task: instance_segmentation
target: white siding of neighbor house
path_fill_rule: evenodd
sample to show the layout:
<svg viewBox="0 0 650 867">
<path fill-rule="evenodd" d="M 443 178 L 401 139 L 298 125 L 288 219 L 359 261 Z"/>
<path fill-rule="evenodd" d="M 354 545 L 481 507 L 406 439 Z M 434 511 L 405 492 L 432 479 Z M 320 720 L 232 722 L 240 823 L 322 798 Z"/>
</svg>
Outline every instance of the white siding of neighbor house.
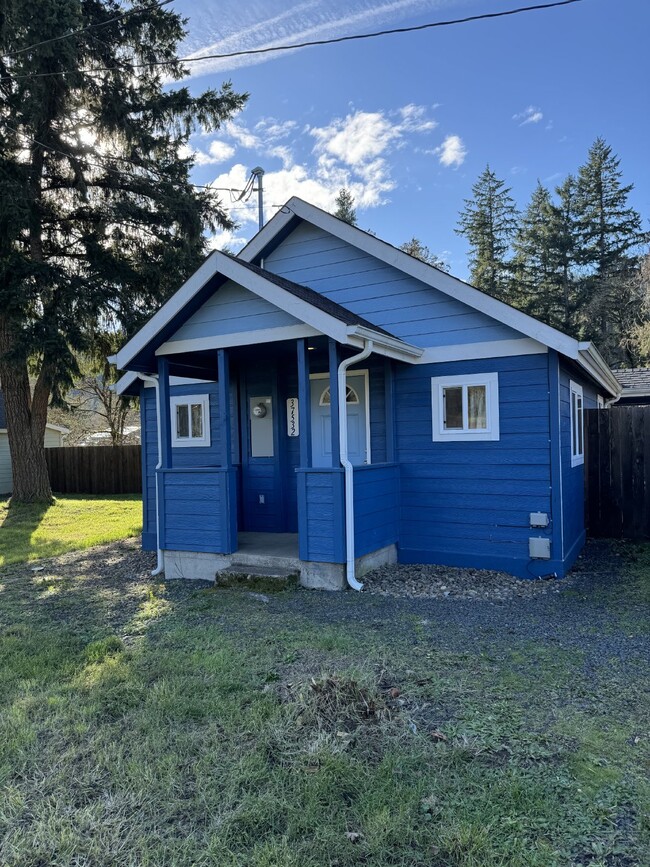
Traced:
<svg viewBox="0 0 650 867">
<path fill-rule="evenodd" d="M 11 464 L 8 440 L 8 436 L 6 432 L 0 432 L 0 494 L 10 493 L 12 488 L 12 483 Z"/>
<path fill-rule="evenodd" d="M 6 431 L 0 431 L 0 495 L 12 493 L 12 480 L 11 459 L 8 440 L 8 435 Z M 61 432 L 46 427 L 44 442 L 45 448 L 52 448 L 61 446 L 63 444 Z"/>
</svg>

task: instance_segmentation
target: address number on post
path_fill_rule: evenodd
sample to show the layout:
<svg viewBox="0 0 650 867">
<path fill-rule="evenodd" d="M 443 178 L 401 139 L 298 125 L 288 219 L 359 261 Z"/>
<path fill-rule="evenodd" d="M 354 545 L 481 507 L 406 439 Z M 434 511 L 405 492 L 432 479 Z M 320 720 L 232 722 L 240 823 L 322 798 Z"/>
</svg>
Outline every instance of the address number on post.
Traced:
<svg viewBox="0 0 650 867">
<path fill-rule="evenodd" d="M 299 436 L 299 402 L 298 398 L 289 398 L 287 401 L 287 433 L 289 437 L 295 437 Z"/>
</svg>

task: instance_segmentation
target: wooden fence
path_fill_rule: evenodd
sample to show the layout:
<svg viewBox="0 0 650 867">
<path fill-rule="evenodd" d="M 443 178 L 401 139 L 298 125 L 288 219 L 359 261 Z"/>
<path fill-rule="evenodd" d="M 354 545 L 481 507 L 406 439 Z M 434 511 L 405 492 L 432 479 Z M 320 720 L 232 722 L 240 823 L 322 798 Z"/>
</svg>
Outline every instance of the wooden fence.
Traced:
<svg viewBox="0 0 650 867">
<path fill-rule="evenodd" d="M 142 493 L 141 459 L 141 448 L 138 444 L 114 447 L 110 446 L 47 448 L 45 454 L 52 490 L 56 493 L 113 494 Z"/>
<path fill-rule="evenodd" d="M 607 410 L 590 410 L 585 413 L 586 429 L 585 477 L 586 519 L 589 535 L 595 537 L 650 539 L 650 406 L 614 406 Z"/>
</svg>

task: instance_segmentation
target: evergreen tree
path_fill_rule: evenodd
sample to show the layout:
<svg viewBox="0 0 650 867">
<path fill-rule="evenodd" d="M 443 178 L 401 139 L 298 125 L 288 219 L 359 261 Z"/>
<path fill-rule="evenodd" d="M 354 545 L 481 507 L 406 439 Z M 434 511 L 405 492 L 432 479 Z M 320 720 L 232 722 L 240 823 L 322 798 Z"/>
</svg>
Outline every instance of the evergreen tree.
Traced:
<svg viewBox="0 0 650 867">
<path fill-rule="evenodd" d="M 560 203 L 555 207 L 556 225 L 556 232 L 554 238 L 556 247 L 555 251 L 562 277 L 561 281 L 562 289 L 562 318 L 561 323 L 558 327 L 571 334 L 579 332 L 576 317 L 577 302 L 576 295 L 576 282 L 574 272 L 577 254 L 576 239 L 576 180 L 570 173 L 563 183 L 555 189 Z"/>
<path fill-rule="evenodd" d="M 626 361 L 624 346 L 635 318 L 632 286 L 637 260 L 634 251 L 642 240 L 640 214 L 629 205 L 628 200 L 633 185 L 624 186 L 621 182 L 620 160 L 602 138 L 597 138 L 589 151 L 587 162 L 580 168 L 576 188 L 576 245 L 581 272 L 578 297 L 579 309 L 579 324 L 581 336 L 597 340 L 609 361 Z"/>
<path fill-rule="evenodd" d="M 186 87 L 166 86 L 185 75 L 176 50 L 184 35 L 183 19 L 168 7 L 146 2 L 127 10 L 115 0 L 39 0 L 38 8 L 18 0 L 5 0 L 0 20 L 0 194 L 3 204 L 0 214 L 0 379 L 5 397 L 16 501 L 48 500 L 51 496 L 43 451 L 44 430 L 49 399 L 59 400 L 78 371 L 74 353 L 90 350 L 98 324 L 131 333 L 196 267 L 205 252 L 204 229 L 233 226 L 213 192 L 195 190 L 188 179 L 193 160 L 185 155 L 190 134 L 197 125 L 212 131 L 244 105 L 246 96 L 235 93 L 229 83 L 193 97 Z M 29 373 L 36 377 L 31 394 Z"/>
<path fill-rule="evenodd" d="M 358 225 L 357 224 L 356 208 L 354 207 L 355 199 L 347 188 L 341 188 L 335 200 L 336 209 L 334 212 L 334 216 L 354 226 Z"/>
<path fill-rule="evenodd" d="M 429 247 L 423 244 L 419 239 L 414 236 L 408 241 L 402 244 L 399 249 L 418 259 L 443 271 L 449 272 L 449 265 L 442 259 L 430 251 Z"/>
<path fill-rule="evenodd" d="M 471 282 L 480 289 L 502 300 L 509 300 L 511 286 L 509 264 L 507 257 L 511 240 L 516 230 L 518 213 L 510 193 L 503 180 L 498 179 L 488 165 L 472 188 L 473 198 L 465 200 L 465 207 L 460 215 L 457 233 L 466 237 L 470 245 Z"/>
<path fill-rule="evenodd" d="M 632 184 L 625 186 L 621 185 L 620 159 L 612 153 L 612 149 L 599 136 L 589 150 L 587 162 L 580 168 L 576 188 L 577 236 L 581 264 L 594 269 L 600 275 L 607 273 L 612 267 L 616 268 L 629 257 L 630 251 L 641 242 L 641 216 L 628 204 L 628 197 L 633 188 Z"/>
<path fill-rule="evenodd" d="M 511 299 L 515 304 L 526 312 L 555 327 L 562 328 L 566 325 L 563 281 L 564 273 L 561 253 L 562 217 L 560 210 L 552 202 L 549 190 L 539 183 L 533 192 L 528 206 L 522 216 L 513 244 L 514 250 L 513 271 L 514 283 Z"/>
</svg>

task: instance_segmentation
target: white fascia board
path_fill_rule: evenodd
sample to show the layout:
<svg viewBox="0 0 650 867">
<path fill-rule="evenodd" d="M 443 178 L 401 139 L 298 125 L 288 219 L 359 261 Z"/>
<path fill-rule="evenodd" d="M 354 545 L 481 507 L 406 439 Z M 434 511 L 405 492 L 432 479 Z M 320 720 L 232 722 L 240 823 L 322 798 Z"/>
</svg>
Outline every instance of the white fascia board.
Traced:
<svg viewBox="0 0 650 867">
<path fill-rule="evenodd" d="M 66 434 L 70 433 L 70 429 L 64 426 L 48 423 L 44 426 L 48 429 L 56 431 L 61 433 Z"/>
<path fill-rule="evenodd" d="M 286 204 L 287 213 L 279 212 L 238 255 L 249 262 L 261 252 L 274 236 L 284 229 L 293 214 L 412 277 L 454 298 L 533 339 L 570 357 L 577 358 L 578 341 L 510 306 L 486 294 L 445 272 L 419 260 L 381 240 L 345 222 L 294 196 Z"/>
<path fill-rule="evenodd" d="M 623 389 L 598 351 L 592 343 L 582 341 L 579 345 L 579 352 L 576 360 L 581 367 L 588 372 L 590 376 L 606 389 L 613 397 L 619 397 Z"/>
<path fill-rule="evenodd" d="M 130 371 L 122 376 L 115 384 L 111 386 L 111 390 L 120 395 L 124 393 L 134 382 L 138 378 L 138 373 Z"/>
<path fill-rule="evenodd" d="M 146 346 L 171 319 L 180 312 L 183 308 L 210 279 L 218 271 L 217 251 L 214 251 L 191 276 L 140 330 L 118 352 L 113 358 L 118 369 L 125 369 L 131 359 Z"/>
<path fill-rule="evenodd" d="M 166 356 L 176 354 L 223 348 L 260 344 L 307 337 L 319 336 L 322 332 L 310 326 L 302 325 L 296 325 L 234 333 L 229 334 L 169 341 L 161 345 L 156 351 L 156 356 Z"/>
<path fill-rule="evenodd" d="M 544 354 L 548 352 L 548 347 L 544 344 L 529 338 L 513 339 L 514 340 L 487 341 L 469 344 L 458 344 L 427 348 L 417 363 L 421 364 L 503 357 L 536 354 Z"/>
<path fill-rule="evenodd" d="M 623 388 L 619 396 L 621 398 L 637 398 L 650 397 L 650 388 L 645 387 L 640 387 L 636 388 Z"/>
<path fill-rule="evenodd" d="M 367 327 L 358 325 L 347 327 L 347 343 L 356 347 L 362 347 L 368 341 L 373 341 L 373 351 L 385 356 L 413 363 L 417 361 L 423 354 L 423 349 L 404 342 L 397 338 L 383 334 Z"/>
</svg>

